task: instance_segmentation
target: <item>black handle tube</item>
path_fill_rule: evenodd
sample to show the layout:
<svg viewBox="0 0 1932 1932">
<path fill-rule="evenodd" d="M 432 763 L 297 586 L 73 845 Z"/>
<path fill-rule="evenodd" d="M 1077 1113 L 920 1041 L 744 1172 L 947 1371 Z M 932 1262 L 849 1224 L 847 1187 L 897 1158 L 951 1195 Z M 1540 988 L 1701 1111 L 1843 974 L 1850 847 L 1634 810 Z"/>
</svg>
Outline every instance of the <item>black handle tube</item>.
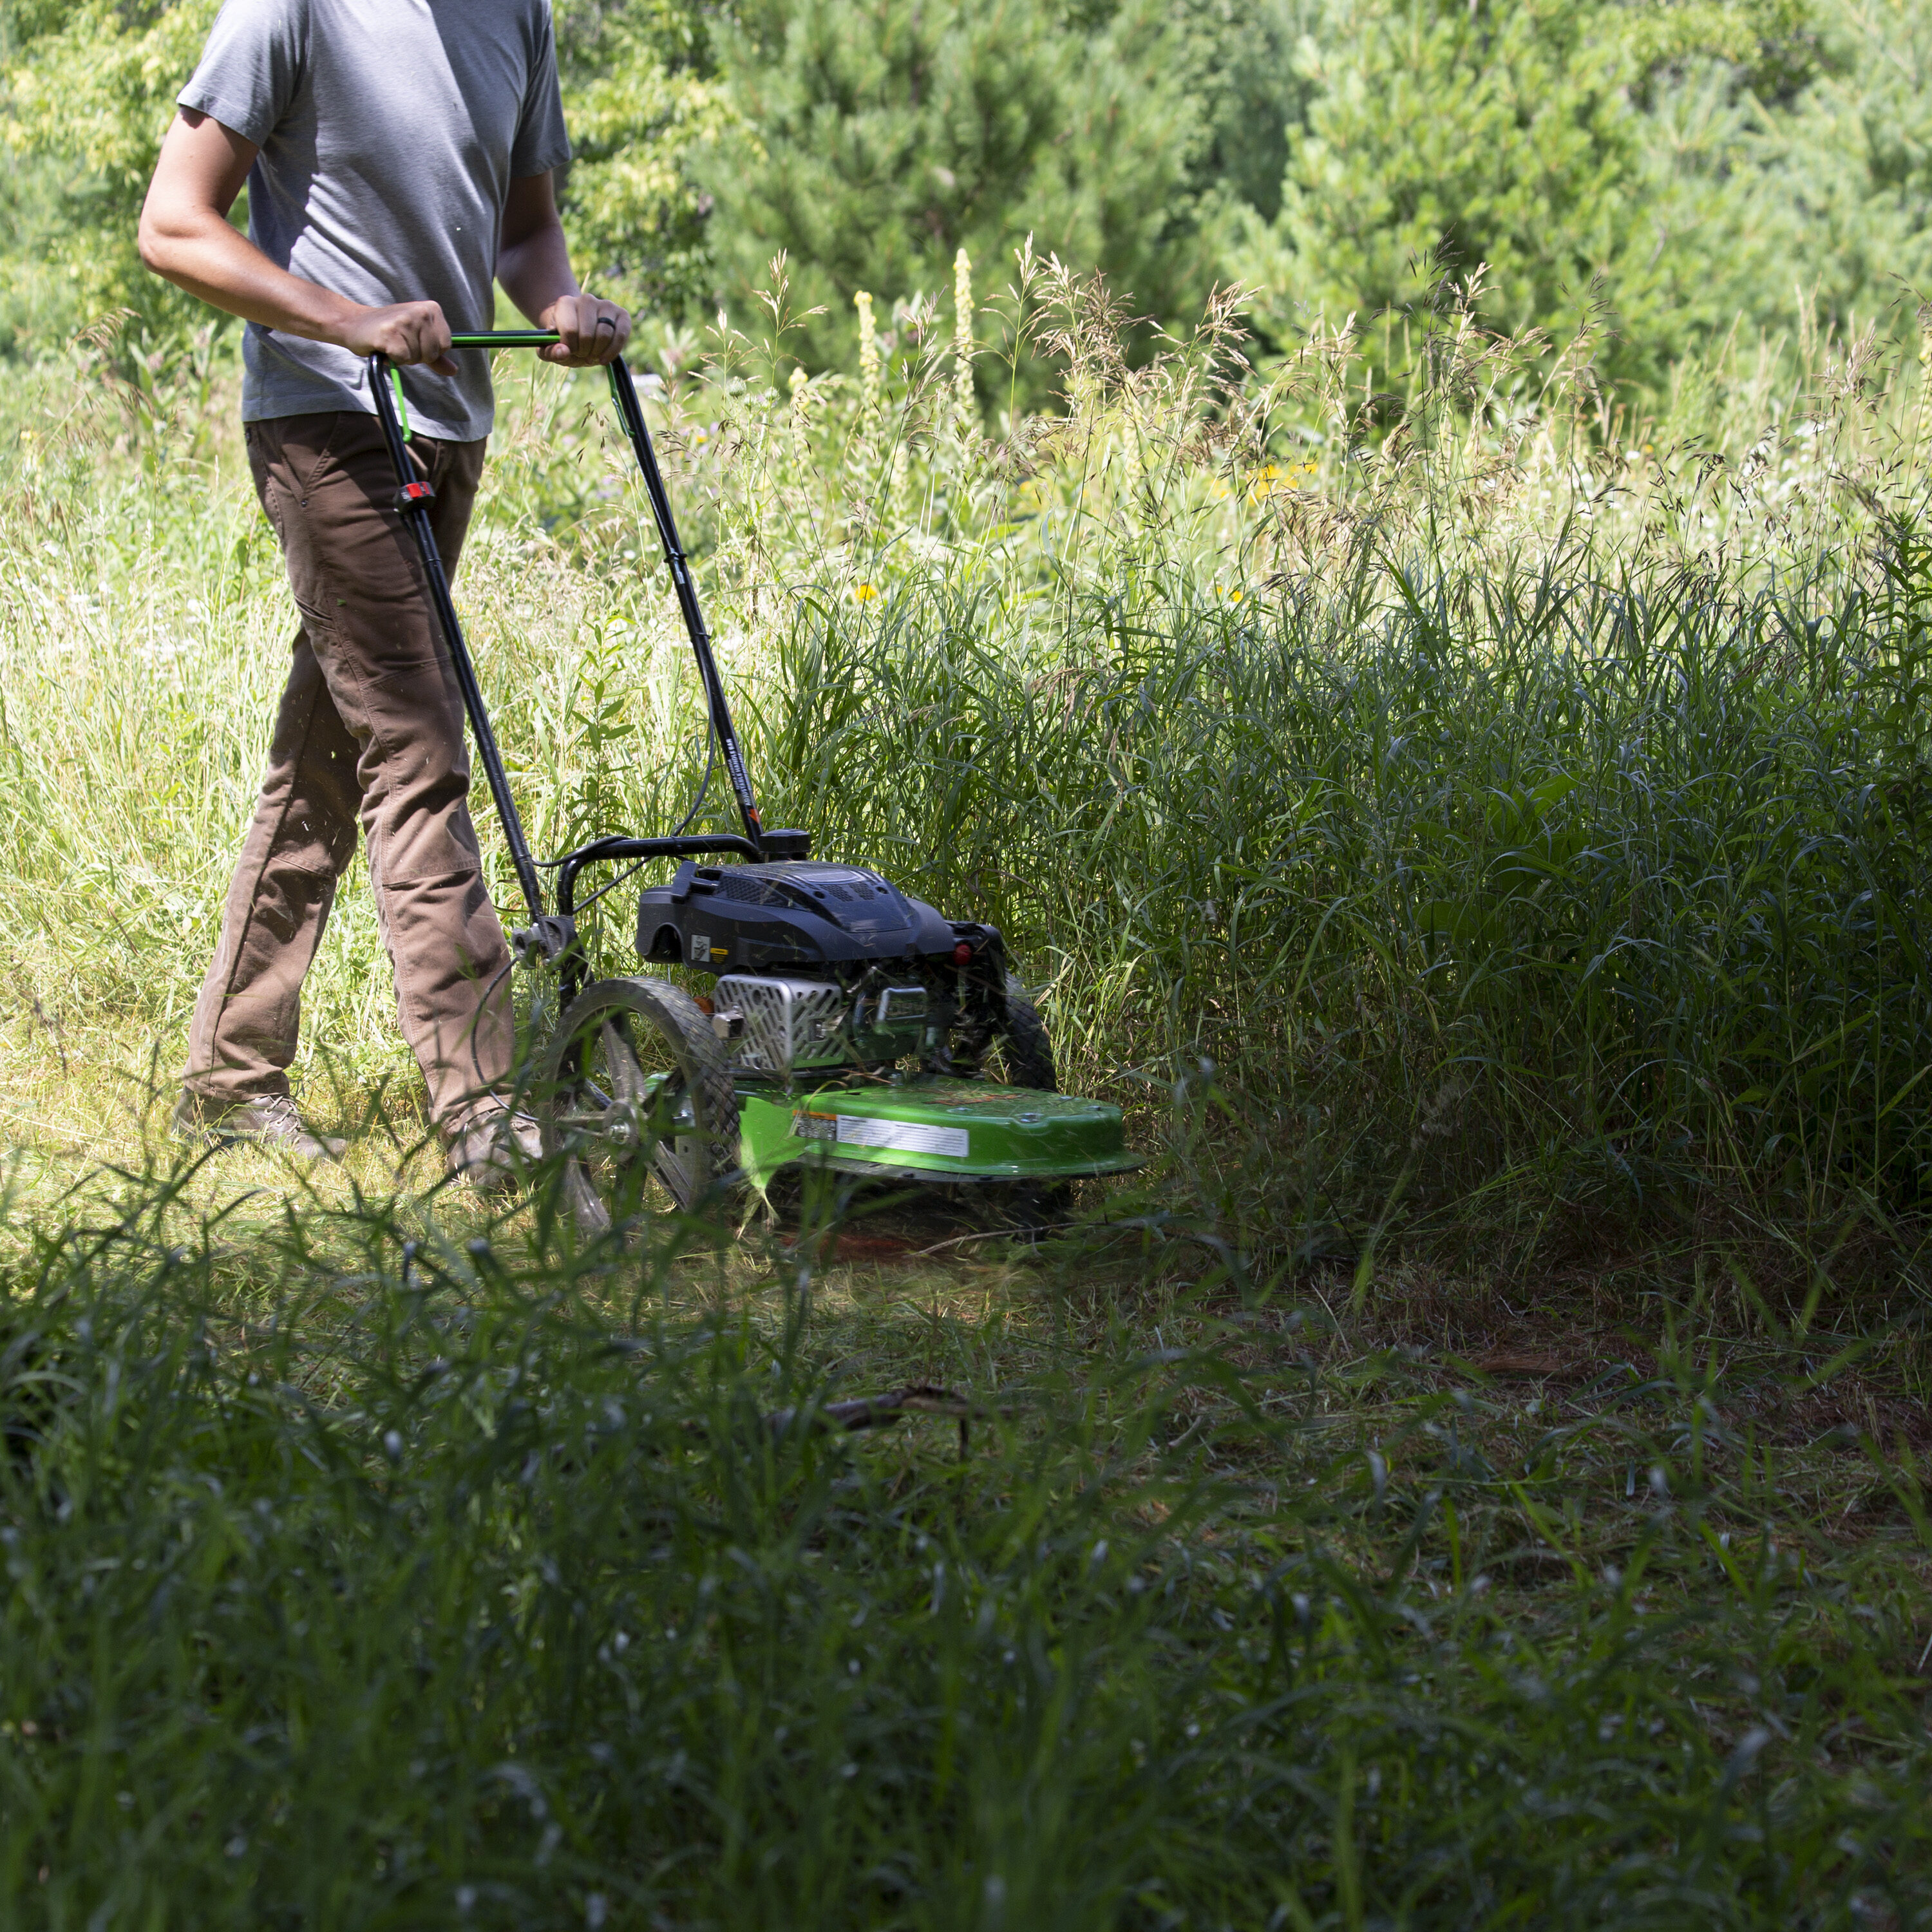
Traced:
<svg viewBox="0 0 1932 1932">
<path fill-rule="evenodd" d="M 764 835 L 753 790 L 732 723 L 715 655 L 631 373 L 620 357 L 607 366 L 613 398 L 644 477 L 648 499 L 704 687 L 711 723 L 748 837 L 762 858 Z"/>
<path fill-rule="evenodd" d="M 610 835 L 578 848 L 558 860 L 557 904 L 560 914 L 568 916 L 575 911 L 574 888 L 578 874 L 590 863 L 632 859 L 682 858 L 735 854 L 754 861 L 760 856 L 760 849 L 743 837 L 730 834 L 706 834 L 652 838 Z"/>
<path fill-rule="evenodd" d="M 508 784 L 506 773 L 452 596 L 448 577 L 436 542 L 427 502 L 404 499 L 398 502 L 399 512 L 412 530 L 422 559 L 432 603 L 452 660 L 476 748 L 524 898 L 532 919 L 542 918 L 545 909 L 538 876 Z M 418 481 L 406 448 L 388 380 L 390 364 L 378 354 L 368 358 L 368 374 L 377 415 L 401 490 Z"/>
</svg>

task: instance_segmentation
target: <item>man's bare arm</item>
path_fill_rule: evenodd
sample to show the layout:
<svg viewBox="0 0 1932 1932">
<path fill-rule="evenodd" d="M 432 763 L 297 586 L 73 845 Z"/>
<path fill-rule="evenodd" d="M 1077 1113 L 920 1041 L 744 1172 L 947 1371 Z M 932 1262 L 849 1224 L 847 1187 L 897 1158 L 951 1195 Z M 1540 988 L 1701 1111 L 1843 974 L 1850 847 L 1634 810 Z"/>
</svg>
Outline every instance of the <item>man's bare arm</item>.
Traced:
<svg viewBox="0 0 1932 1932">
<path fill-rule="evenodd" d="M 506 200 L 496 268 L 498 279 L 518 309 L 538 327 L 556 330 L 561 341 L 540 352 L 547 359 L 569 366 L 590 366 L 610 362 L 623 351 L 632 332 L 632 318 L 615 303 L 584 295 L 571 268 L 566 239 L 555 201 L 553 177 L 548 173 L 512 180 Z"/>
<path fill-rule="evenodd" d="M 142 260 L 148 268 L 214 306 L 281 332 L 336 344 L 362 356 L 380 352 L 398 364 L 428 364 L 442 374 L 457 373 L 448 354 L 451 332 L 438 304 L 424 301 L 371 308 L 339 296 L 277 266 L 230 225 L 226 218 L 257 154 L 255 146 L 209 116 L 184 109 L 167 131 L 140 218 L 138 239 Z"/>
</svg>

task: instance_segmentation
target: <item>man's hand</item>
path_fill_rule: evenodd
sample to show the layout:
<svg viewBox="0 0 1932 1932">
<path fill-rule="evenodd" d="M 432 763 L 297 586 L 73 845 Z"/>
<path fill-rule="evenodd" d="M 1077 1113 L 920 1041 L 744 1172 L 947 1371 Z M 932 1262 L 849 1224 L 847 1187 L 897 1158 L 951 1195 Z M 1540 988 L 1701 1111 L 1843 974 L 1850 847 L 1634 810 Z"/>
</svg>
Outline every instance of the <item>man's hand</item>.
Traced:
<svg viewBox="0 0 1932 1932">
<path fill-rule="evenodd" d="M 450 354 L 452 332 L 440 305 L 430 301 L 417 301 L 380 308 L 358 308 L 333 339 L 361 358 L 379 353 L 398 365 L 427 364 L 437 374 L 452 376 L 459 371 Z"/>
<path fill-rule="evenodd" d="M 632 319 L 625 310 L 612 302 L 584 294 L 572 272 L 565 235 L 556 206 L 553 178 L 546 174 L 512 179 L 506 202 L 497 265 L 498 279 L 519 310 L 542 328 L 556 330 L 561 340 L 541 350 L 543 358 L 565 366 L 584 367 L 608 364 L 623 352 L 632 333 Z"/>
<path fill-rule="evenodd" d="M 632 321 L 627 310 L 608 300 L 580 294 L 559 299 L 544 313 L 540 325 L 556 331 L 561 339 L 557 344 L 544 347 L 540 352 L 544 359 L 571 368 L 608 364 L 622 352 L 632 334 Z"/>
</svg>

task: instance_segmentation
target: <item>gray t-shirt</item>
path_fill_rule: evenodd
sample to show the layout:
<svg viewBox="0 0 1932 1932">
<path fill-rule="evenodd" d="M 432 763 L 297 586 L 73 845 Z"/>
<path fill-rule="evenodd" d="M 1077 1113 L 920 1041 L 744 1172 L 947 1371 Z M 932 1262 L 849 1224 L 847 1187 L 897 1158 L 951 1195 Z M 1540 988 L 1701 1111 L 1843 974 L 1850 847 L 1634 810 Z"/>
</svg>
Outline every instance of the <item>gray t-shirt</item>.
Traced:
<svg viewBox="0 0 1932 1932">
<path fill-rule="evenodd" d="M 372 306 L 422 298 L 437 301 L 456 332 L 490 328 L 502 214 L 511 181 L 550 171 L 568 160 L 548 0 L 225 0 L 197 70 L 178 99 L 260 147 L 249 180 L 250 237 L 268 258 L 297 276 Z M 249 323 L 245 329 L 243 417 L 250 421 L 337 410 L 372 410 L 362 363 L 349 351 Z M 486 356 L 462 351 L 454 379 L 415 367 L 404 372 L 412 427 L 436 436 L 471 441 L 488 434 L 494 412 Z"/>
</svg>

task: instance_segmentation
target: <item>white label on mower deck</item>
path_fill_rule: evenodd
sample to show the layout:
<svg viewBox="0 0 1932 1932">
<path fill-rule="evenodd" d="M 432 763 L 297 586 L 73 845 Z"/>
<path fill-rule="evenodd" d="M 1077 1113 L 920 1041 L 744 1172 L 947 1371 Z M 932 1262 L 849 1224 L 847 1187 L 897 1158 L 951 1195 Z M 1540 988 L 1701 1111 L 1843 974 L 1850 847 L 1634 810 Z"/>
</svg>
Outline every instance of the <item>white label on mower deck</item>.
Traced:
<svg viewBox="0 0 1932 1932">
<path fill-rule="evenodd" d="M 964 1159 L 969 1156 L 970 1136 L 966 1129 L 898 1121 L 871 1117 L 807 1112 L 794 1114 L 792 1132 L 797 1137 L 834 1139 L 840 1143 Z"/>
</svg>

